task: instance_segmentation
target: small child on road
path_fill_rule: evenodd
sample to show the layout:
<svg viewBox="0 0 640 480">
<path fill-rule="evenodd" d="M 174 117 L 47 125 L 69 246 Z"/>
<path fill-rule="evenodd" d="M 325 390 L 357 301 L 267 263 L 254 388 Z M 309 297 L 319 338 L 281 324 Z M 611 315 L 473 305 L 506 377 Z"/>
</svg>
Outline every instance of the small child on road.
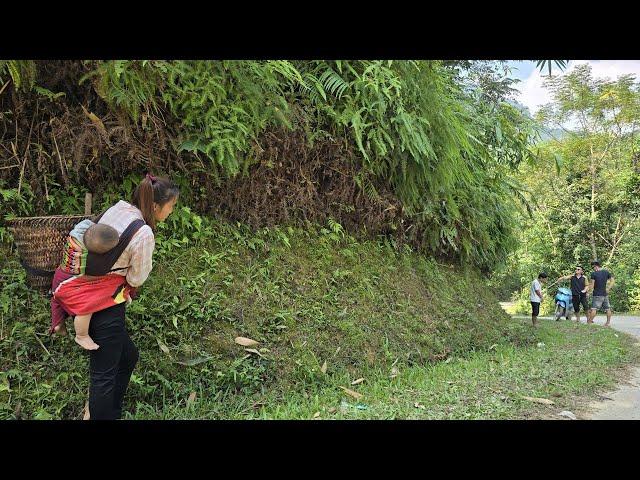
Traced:
<svg viewBox="0 0 640 480">
<path fill-rule="evenodd" d="M 543 301 L 542 286 L 546 281 L 548 276 L 545 272 L 541 272 L 535 280 L 531 283 L 530 294 L 530 300 L 532 308 L 532 323 L 534 327 L 536 326 L 537 318 L 539 314 L 540 304 Z"/>
</svg>

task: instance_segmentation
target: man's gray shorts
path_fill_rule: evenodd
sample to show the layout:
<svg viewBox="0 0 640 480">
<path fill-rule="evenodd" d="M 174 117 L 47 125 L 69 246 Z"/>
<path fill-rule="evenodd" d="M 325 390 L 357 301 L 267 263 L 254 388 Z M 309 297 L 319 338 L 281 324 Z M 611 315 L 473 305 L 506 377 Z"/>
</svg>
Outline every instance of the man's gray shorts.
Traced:
<svg viewBox="0 0 640 480">
<path fill-rule="evenodd" d="M 604 296 L 593 296 L 592 299 L 592 309 L 601 310 L 606 310 L 611 309 L 610 303 L 609 302 L 608 295 Z"/>
</svg>

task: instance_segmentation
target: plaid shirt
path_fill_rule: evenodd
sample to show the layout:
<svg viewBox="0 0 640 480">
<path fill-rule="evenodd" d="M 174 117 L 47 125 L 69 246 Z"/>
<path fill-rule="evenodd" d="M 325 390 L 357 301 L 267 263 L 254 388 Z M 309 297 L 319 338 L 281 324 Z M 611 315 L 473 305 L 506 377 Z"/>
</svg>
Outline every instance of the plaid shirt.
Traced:
<svg viewBox="0 0 640 480">
<path fill-rule="evenodd" d="M 133 287 L 138 287 L 145 282 L 152 269 L 152 256 L 155 246 L 154 234 L 148 225 L 143 225 L 134 235 L 130 242 L 112 268 L 127 268 L 127 270 L 120 270 L 112 273 L 125 276 L 128 283 Z M 105 212 L 98 223 L 108 225 L 117 230 L 120 236 L 130 223 L 137 219 L 143 219 L 141 211 L 133 205 L 121 200 Z"/>
</svg>

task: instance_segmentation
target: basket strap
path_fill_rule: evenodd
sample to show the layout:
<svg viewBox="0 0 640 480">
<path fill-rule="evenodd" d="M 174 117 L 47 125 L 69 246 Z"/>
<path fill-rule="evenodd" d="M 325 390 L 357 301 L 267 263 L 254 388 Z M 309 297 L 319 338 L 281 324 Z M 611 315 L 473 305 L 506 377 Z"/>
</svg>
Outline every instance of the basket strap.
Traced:
<svg viewBox="0 0 640 480">
<path fill-rule="evenodd" d="M 46 277 L 51 277 L 54 275 L 55 271 L 48 271 L 29 266 L 23 259 L 20 259 L 20 262 L 23 267 L 29 274 L 37 276 Z"/>
</svg>

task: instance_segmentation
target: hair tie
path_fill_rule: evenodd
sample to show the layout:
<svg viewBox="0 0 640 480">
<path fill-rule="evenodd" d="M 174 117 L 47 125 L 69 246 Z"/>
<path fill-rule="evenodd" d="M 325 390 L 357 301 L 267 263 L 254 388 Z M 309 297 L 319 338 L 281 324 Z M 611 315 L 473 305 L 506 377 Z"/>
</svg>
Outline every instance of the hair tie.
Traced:
<svg viewBox="0 0 640 480">
<path fill-rule="evenodd" d="M 147 180 L 148 178 L 153 185 L 156 181 L 157 180 L 156 177 L 149 173 L 147 173 L 146 176 Z"/>
</svg>

